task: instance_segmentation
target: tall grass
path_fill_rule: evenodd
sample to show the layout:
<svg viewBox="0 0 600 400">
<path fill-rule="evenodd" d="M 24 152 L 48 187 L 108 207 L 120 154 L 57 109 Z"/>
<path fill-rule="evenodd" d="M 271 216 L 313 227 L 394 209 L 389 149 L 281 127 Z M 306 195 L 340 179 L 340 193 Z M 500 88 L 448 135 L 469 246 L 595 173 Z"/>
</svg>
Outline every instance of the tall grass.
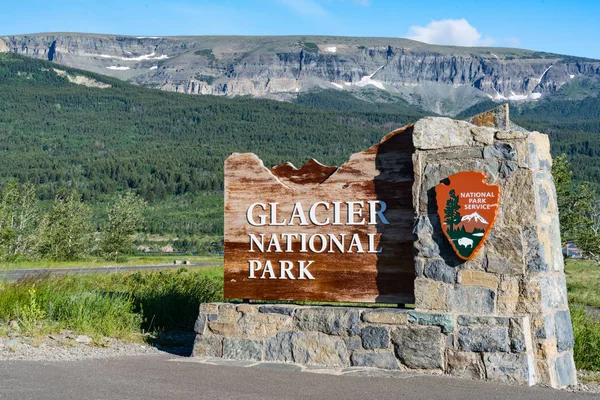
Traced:
<svg viewBox="0 0 600 400">
<path fill-rule="evenodd" d="M 175 271 L 141 272 L 106 275 L 71 275 L 60 277 L 43 277 L 0 284 L 0 320 L 7 322 L 16 319 L 22 332 L 28 334 L 41 334 L 67 329 L 95 337 L 108 336 L 126 339 L 132 339 L 144 331 L 175 330 L 192 330 L 200 302 L 218 301 L 222 300 L 222 268 L 192 271 L 182 268 Z"/>
<path fill-rule="evenodd" d="M 571 315 L 574 333 L 575 342 L 574 353 L 575 362 L 578 369 L 582 369 L 600 371 L 600 321 L 590 316 L 584 307 L 580 306 L 571 306 Z"/>
</svg>

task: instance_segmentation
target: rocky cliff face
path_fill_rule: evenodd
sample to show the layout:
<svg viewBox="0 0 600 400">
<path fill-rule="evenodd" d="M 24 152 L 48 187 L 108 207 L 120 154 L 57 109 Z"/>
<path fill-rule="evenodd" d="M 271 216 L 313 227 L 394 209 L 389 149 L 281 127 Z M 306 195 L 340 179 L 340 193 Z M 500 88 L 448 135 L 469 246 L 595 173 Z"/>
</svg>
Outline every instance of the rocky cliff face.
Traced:
<svg viewBox="0 0 600 400">
<path fill-rule="evenodd" d="M 248 95 L 286 100 L 294 97 L 298 92 L 321 88 L 355 91 L 365 88 L 375 88 L 393 93 L 426 109 L 443 114 L 453 114 L 484 99 L 531 101 L 550 95 L 577 79 L 600 79 L 600 61 L 516 49 L 496 48 L 471 48 L 435 46 L 404 39 L 329 37 L 132 37 L 85 34 L 40 34 L 0 37 L 0 51 L 9 51 L 119 78 L 147 86 L 192 94 Z"/>
</svg>

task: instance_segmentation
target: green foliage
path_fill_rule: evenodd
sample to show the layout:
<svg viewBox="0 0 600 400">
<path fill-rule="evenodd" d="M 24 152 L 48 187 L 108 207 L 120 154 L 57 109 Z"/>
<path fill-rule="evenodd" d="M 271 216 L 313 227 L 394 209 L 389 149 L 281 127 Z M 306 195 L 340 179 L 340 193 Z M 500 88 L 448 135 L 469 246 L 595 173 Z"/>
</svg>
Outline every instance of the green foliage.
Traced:
<svg viewBox="0 0 600 400">
<path fill-rule="evenodd" d="M 319 50 L 318 45 L 312 42 L 304 42 L 301 44 L 304 51 L 312 52 L 317 53 Z"/>
<path fill-rule="evenodd" d="M 458 203 L 459 201 L 458 196 L 456 196 L 455 191 L 451 190 L 449 193 L 449 198 L 446 202 L 446 206 L 444 210 L 444 219 L 445 223 L 449 225 L 449 229 L 451 232 L 454 231 L 454 226 L 461 222 L 461 216 L 458 211 L 460 207 Z"/>
<path fill-rule="evenodd" d="M 21 185 L 14 181 L 9 181 L 2 190 L 0 206 L 0 257 L 5 260 L 13 260 L 20 256 L 23 257 L 32 257 L 35 246 L 35 231 L 40 213 L 37 201 L 35 188 L 32 184 L 28 183 Z"/>
<path fill-rule="evenodd" d="M 79 258 L 90 249 L 91 235 L 91 230 L 90 221 L 91 211 L 89 207 L 82 202 L 81 197 L 75 190 L 70 192 L 57 195 L 53 204 L 51 211 L 45 215 L 40 224 L 38 235 L 38 250 L 41 256 L 53 260 L 73 260 Z"/>
<path fill-rule="evenodd" d="M 142 226 L 144 222 L 143 213 L 146 203 L 140 198 L 132 192 L 128 192 L 124 195 L 120 195 L 112 206 L 108 211 L 108 224 L 103 232 L 100 247 L 101 252 L 106 259 L 113 260 L 117 260 L 122 259 L 124 255 L 132 251 L 133 243 L 133 236 Z"/>
<path fill-rule="evenodd" d="M 577 369 L 583 369 L 587 370 L 600 371 L 600 321 L 587 313 L 585 307 L 579 305 L 575 306 L 571 306 L 571 316 L 573 327 L 575 341 L 574 352 L 574 357 Z"/>
<path fill-rule="evenodd" d="M 600 235 L 597 230 L 593 230 L 594 222 L 591 216 L 593 216 L 596 194 L 588 182 L 584 182 L 577 184 L 573 183 L 572 178 L 573 174 L 567 156 L 564 154 L 555 158 L 552 167 L 552 172 L 555 182 L 559 212 L 559 216 L 562 240 L 566 242 L 570 240 L 575 241 L 577 245 L 583 249 L 587 255 L 595 259 L 599 259 L 600 255 Z"/>
<path fill-rule="evenodd" d="M 200 74 L 196 74 L 195 77 L 195 79 L 206 82 L 207 84 L 212 85 L 215 79 L 215 77 L 213 76 L 204 75 Z"/>
<path fill-rule="evenodd" d="M 200 302 L 222 301 L 222 273 L 217 277 L 212 270 L 189 271 L 183 268 L 177 271 L 141 272 L 130 274 L 95 275 L 87 276 L 73 275 L 53 278 L 47 277 L 0 283 L 0 321 L 18 320 L 24 334 L 38 334 L 68 329 L 97 338 L 107 336 L 130 339 L 140 334 L 142 330 L 192 330 Z"/>
<path fill-rule="evenodd" d="M 204 49 L 200 50 L 196 50 L 194 53 L 194 54 L 199 56 L 203 56 L 209 59 L 210 63 L 211 62 L 215 61 L 215 58 L 212 49 Z"/>
</svg>

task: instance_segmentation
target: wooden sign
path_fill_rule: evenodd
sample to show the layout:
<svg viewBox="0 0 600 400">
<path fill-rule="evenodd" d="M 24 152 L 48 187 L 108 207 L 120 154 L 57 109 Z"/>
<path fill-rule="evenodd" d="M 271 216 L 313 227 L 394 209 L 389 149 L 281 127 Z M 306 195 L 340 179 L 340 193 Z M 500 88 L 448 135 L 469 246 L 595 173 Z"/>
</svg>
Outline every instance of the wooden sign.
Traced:
<svg viewBox="0 0 600 400">
<path fill-rule="evenodd" d="M 500 187 L 496 185 L 488 185 L 485 181 L 485 174 L 475 171 L 465 171 L 453 175 L 448 178 L 449 184 L 441 183 L 435 187 L 438 211 L 443 231 L 458 256 L 464 260 L 471 260 L 483 246 L 496 220 L 500 198 Z"/>
<path fill-rule="evenodd" d="M 325 166 L 312 159 L 299 170 L 288 162 L 269 170 L 255 154 L 234 154 L 225 161 L 225 298 L 248 299 L 410 303 L 414 301 L 414 285 L 412 188 L 414 177 L 412 162 L 412 125 L 389 134 L 378 144 L 362 152 L 353 155 L 340 168 Z"/>
</svg>

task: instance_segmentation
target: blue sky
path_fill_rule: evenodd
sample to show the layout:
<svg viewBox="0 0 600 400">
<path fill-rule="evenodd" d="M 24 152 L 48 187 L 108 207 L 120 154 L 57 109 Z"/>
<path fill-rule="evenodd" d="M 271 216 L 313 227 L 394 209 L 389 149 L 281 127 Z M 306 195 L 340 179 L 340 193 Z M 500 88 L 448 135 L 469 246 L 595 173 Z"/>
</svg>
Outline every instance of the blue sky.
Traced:
<svg viewBox="0 0 600 400">
<path fill-rule="evenodd" d="M 195 35 L 322 35 L 406 37 L 437 44 L 482 45 L 517 47 L 600 59 L 600 0 L 559 1 L 555 0 L 490 1 L 458 0 L 453 1 L 419 0 L 224 0 L 220 1 L 198 0 L 184 0 L 168 1 L 155 0 L 53 1 L 30 0 L 3 2 L 0 35 L 41 32 L 82 32 L 109 33 L 142 36 Z"/>
</svg>

